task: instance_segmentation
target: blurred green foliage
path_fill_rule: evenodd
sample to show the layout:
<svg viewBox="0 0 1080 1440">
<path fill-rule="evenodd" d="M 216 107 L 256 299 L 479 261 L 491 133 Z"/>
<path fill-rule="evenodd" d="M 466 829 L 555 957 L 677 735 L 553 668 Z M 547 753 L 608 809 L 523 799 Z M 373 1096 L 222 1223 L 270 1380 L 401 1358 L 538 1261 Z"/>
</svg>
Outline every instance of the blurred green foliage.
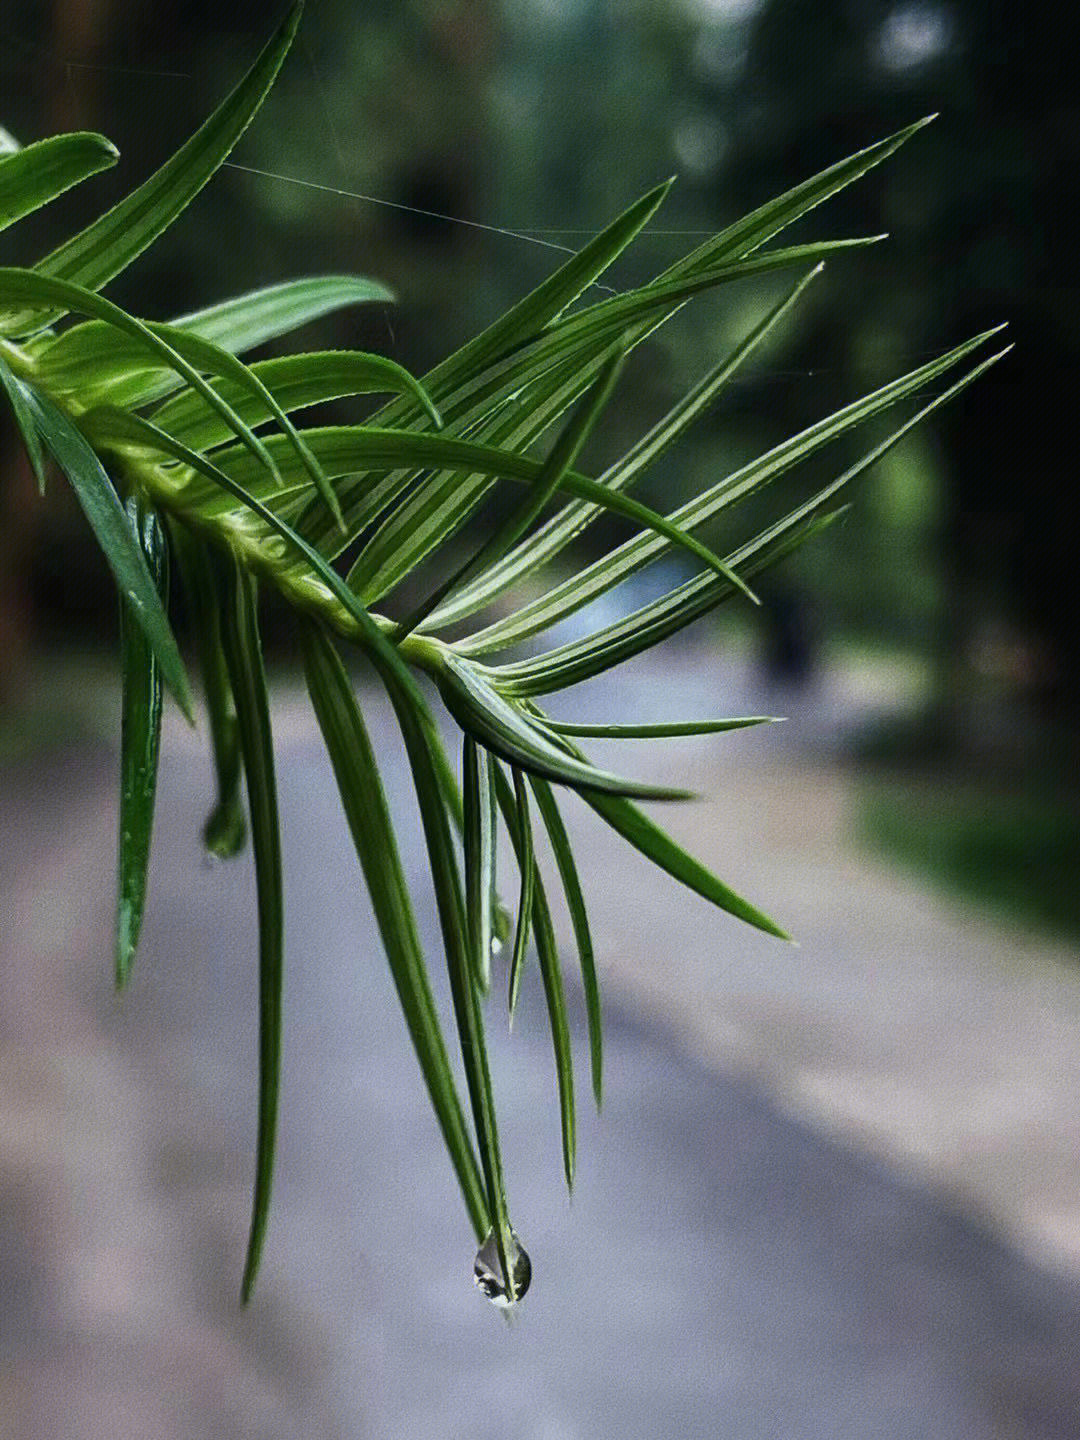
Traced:
<svg viewBox="0 0 1080 1440">
<path fill-rule="evenodd" d="M 956 897 L 990 907 L 996 913 L 1065 940 L 1080 941 L 1080 891 L 1075 880 L 1080 870 L 1080 811 L 1056 791 L 975 780 L 927 779 L 915 784 L 907 777 L 870 782 L 863 786 L 858 823 L 861 836 L 872 848 L 894 859 Z"/>
</svg>

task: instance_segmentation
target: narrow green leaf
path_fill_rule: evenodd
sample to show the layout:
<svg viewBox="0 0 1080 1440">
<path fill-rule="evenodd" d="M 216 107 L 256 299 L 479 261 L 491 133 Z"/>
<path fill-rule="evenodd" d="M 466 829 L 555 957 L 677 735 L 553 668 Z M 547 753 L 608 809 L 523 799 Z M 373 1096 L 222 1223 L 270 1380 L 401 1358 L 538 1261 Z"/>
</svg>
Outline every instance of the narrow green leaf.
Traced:
<svg viewBox="0 0 1080 1440">
<path fill-rule="evenodd" d="M 269 708 L 257 618 L 257 596 L 254 581 L 238 563 L 229 578 L 229 591 L 223 614 L 222 638 L 236 707 L 248 798 L 256 877 L 259 924 L 259 1089 L 255 1178 L 250 1232 L 241 1290 L 242 1303 L 250 1301 L 260 1262 L 268 1223 L 273 1179 L 281 1067 L 283 974 L 283 882 L 277 798 Z"/>
<path fill-rule="evenodd" d="M 301 631 L 307 685 L 336 777 L 343 807 L 364 875 L 397 993 L 428 1092 L 478 1240 L 485 1238 L 490 1222 L 483 1183 L 455 1086 L 431 990 L 413 910 L 373 749 L 346 671 L 329 638 L 315 624 L 305 623 Z"/>
<path fill-rule="evenodd" d="M 48 138 L 0 157 L 0 230 L 46 204 L 73 186 L 114 164 L 119 157 L 117 149 L 102 135 L 86 132 L 74 132 Z"/>
<path fill-rule="evenodd" d="M 487 330 L 443 361 L 424 378 L 425 387 L 450 422 L 443 401 L 454 402 L 454 419 L 464 421 L 462 407 L 467 407 L 478 376 L 541 333 L 545 326 L 584 292 L 620 254 L 654 214 L 673 182 L 669 180 L 639 199 L 543 283 L 492 324 Z M 371 420 L 384 428 L 411 426 L 421 414 L 414 402 L 403 396 L 380 409 Z M 378 503 L 388 503 L 408 481 L 408 475 L 390 478 Z M 359 517 L 354 524 L 367 523 Z M 541 358 L 539 370 L 547 363 Z"/>
<path fill-rule="evenodd" d="M 474 979 L 479 992 L 486 995 L 490 987 L 496 854 L 494 817 L 495 797 L 487 753 L 467 734 L 463 739 L 463 785 L 464 801 L 463 824 L 466 906 Z"/>
<path fill-rule="evenodd" d="M 438 726 L 427 705 L 417 706 L 419 717 L 424 726 L 444 805 L 455 829 L 463 838 L 465 827 L 463 796 L 456 773 L 442 741 Z"/>
<path fill-rule="evenodd" d="M 44 444 L 70 482 L 115 579 L 120 594 L 143 633 L 160 666 L 163 678 L 188 721 L 194 724 L 192 699 L 186 673 L 158 590 L 111 481 L 87 441 L 61 411 L 29 387 L 24 387 L 24 400 Z"/>
<path fill-rule="evenodd" d="M 572 354 L 549 367 L 513 394 L 511 381 L 504 379 L 490 405 L 473 407 L 478 414 L 465 433 L 460 423 L 455 427 L 462 438 L 523 455 L 569 407 L 578 401 L 594 381 L 611 347 L 608 334 L 598 339 L 591 339 Z M 424 506 L 422 543 L 426 546 L 434 534 L 439 544 L 464 522 L 490 488 L 491 478 L 483 474 L 464 475 L 459 471 L 445 471 L 432 479 Z M 404 533 L 403 516 L 400 509 L 385 521 Z M 484 576 L 465 587 L 469 592 L 489 574 L 485 571 Z M 385 482 L 379 481 L 375 494 Z"/>
<path fill-rule="evenodd" d="M 479 336 L 442 362 L 425 379 L 426 387 L 438 402 L 466 376 L 475 375 L 494 361 L 535 336 L 567 308 L 613 263 L 654 215 L 668 193 L 673 179 L 655 187 L 631 206 L 537 288 L 522 299 Z M 407 417 L 387 412 L 384 424 Z"/>
<path fill-rule="evenodd" d="M 496 1118 L 479 997 L 471 979 L 466 915 L 450 825 L 422 714 L 402 687 L 396 673 L 379 654 L 372 659 L 382 675 L 402 733 L 412 773 L 423 826 L 447 962 L 453 1006 L 487 1194 L 487 1202 L 503 1272 L 512 1288 L 513 1269 L 508 1261 L 515 1248 L 506 1200 Z"/>
<path fill-rule="evenodd" d="M 898 132 L 827 168 L 738 220 L 666 270 L 661 278 L 672 278 L 696 269 L 750 254 L 792 223 L 861 177 L 892 154 L 936 117 L 932 115 L 911 124 Z"/>
<path fill-rule="evenodd" d="M 486 573 L 526 532 L 556 492 L 567 470 L 573 465 L 613 390 L 624 361 L 624 353 L 619 349 L 603 368 L 598 379 L 572 414 L 525 498 L 495 530 L 477 552 L 439 586 L 402 626 L 397 638 L 401 638 L 419 625 L 449 595 L 477 575 Z"/>
<path fill-rule="evenodd" d="M 593 381 L 603 357 L 626 328 L 610 324 L 564 344 L 561 332 L 541 337 L 470 381 L 463 381 L 439 406 L 448 432 L 462 438 L 497 445 L 500 449 L 523 453 Z M 355 537 L 382 514 L 423 474 L 420 470 L 401 469 L 384 476 L 373 485 L 367 477 L 339 488 L 350 534 Z M 440 476 L 437 484 L 426 485 L 425 516 L 448 536 L 491 483 L 483 473 L 470 477 L 455 471 Z M 313 516 L 309 532 L 326 554 L 337 553 L 337 539 Z M 400 525 L 400 508 L 382 522 L 387 525 Z M 383 426 L 385 406 L 368 423 Z M 422 427 L 422 419 L 408 425 L 413 430 Z M 308 516 L 303 516 L 304 529 L 308 529 Z"/>
<path fill-rule="evenodd" d="M 1 355 L 0 357 L 0 384 L 8 396 L 13 417 L 23 440 L 27 456 L 38 485 L 39 494 L 44 495 L 46 484 L 46 470 L 44 454 L 28 401 L 24 384 L 10 369 Z"/>
<path fill-rule="evenodd" d="M 725 732 L 763 724 L 777 723 L 783 717 L 761 716 L 740 717 L 682 722 L 662 722 L 651 724 L 587 724 L 557 720 L 545 717 L 543 723 L 545 728 L 558 734 L 580 737 L 634 739 L 686 737 Z"/>
<path fill-rule="evenodd" d="M 154 241 L 176 218 L 222 164 L 259 109 L 276 76 L 295 35 L 304 5 L 298 0 L 239 84 L 197 131 L 154 175 L 84 230 L 64 242 L 36 266 L 41 273 L 96 290 L 119 273 Z M 58 298 L 59 309 L 33 319 L 33 328 L 50 323 L 68 307 Z"/>
<path fill-rule="evenodd" d="M 178 525 L 173 525 L 173 546 L 188 608 L 189 623 L 198 651 L 217 788 L 216 803 L 203 828 L 203 843 L 210 854 L 220 859 L 233 858 L 242 851 L 247 831 L 242 792 L 242 760 L 237 718 L 221 636 L 221 615 L 225 604 L 217 567 L 205 544 Z"/>
<path fill-rule="evenodd" d="M 441 418 L 419 383 L 400 365 L 376 355 L 349 351 L 329 351 L 286 356 L 252 364 L 249 371 L 268 388 L 282 409 L 288 412 L 347 396 L 387 391 L 416 394 L 437 428 L 441 425 Z M 231 433 L 197 396 L 187 391 L 156 410 L 150 418 L 162 428 L 195 450 L 207 450 L 232 439 Z M 271 412 L 250 391 L 223 379 L 215 385 L 225 401 L 252 426 L 270 418 Z"/>
<path fill-rule="evenodd" d="M 706 290 L 738 280 L 753 278 L 795 266 L 816 265 L 838 253 L 880 244 L 888 236 L 880 234 L 808 243 L 766 251 L 748 258 L 739 257 L 720 260 L 708 267 L 681 264 L 650 283 L 598 302 L 560 323 L 557 331 L 564 337 L 576 330 L 588 331 L 614 318 L 623 326 L 629 326 L 644 318 L 656 307 L 688 299 Z"/>
<path fill-rule="evenodd" d="M 486 369 L 531 338 L 581 294 L 632 240 L 658 207 L 670 186 L 670 181 L 644 196 L 532 293 L 519 302 L 484 333 L 446 359 L 424 378 L 425 388 L 442 410 L 444 399 L 454 401 L 454 419 L 465 425 L 472 399 Z M 409 484 L 411 470 L 386 477 L 376 494 L 342 503 L 352 537 Z M 415 402 L 404 397 L 380 409 L 372 419 L 384 428 L 413 424 L 421 415 Z M 311 537 L 331 556 L 341 548 L 333 534 L 320 530 L 316 524 Z M 545 357 L 559 348 L 561 341 L 547 336 L 540 346 L 542 353 L 534 361 L 538 374 L 551 362 Z M 509 391 L 525 382 L 525 370 L 517 366 L 513 377 L 504 377 Z"/>
<path fill-rule="evenodd" d="M 526 956 L 529 934 L 532 923 L 536 876 L 536 866 L 528 801 L 523 772 L 515 767 L 512 771 L 514 786 L 515 835 L 512 840 L 518 859 L 520 878 L 520 890 L 516 928 L 509 970 L 508 995 L 508 1008 L 511 1025 L 516 1009 L 522 971 Z"/>
<path fill-rule="evenodd" d="M 115 984 L 119 990 L 126 986 L 141 930 L 146 891 L 157 782 L 163 694 L 160 669 L 140 624 L 132 617 L 130 604 L 121 598 L 120 611 L 122 693 L 117 905 L 116 918 Z M 163 602 L 168 596 L 168 557 L 164 534 L 155 512 L 134 497 L 127 501 L 126 512 L 135 541 L 141 548 Z"/>
<path fill-rule="evenodd" d="M 584 801 L 637 850 L 682 884 L 726 912 L 754 927 L 783 940 L 791 940 L 790 936 L 763 912 L 732 890 L 680 847 L 633 804 L 623 798 L 582 791 Z"/>
<path fill-rule="evenodd" d="M 497 444 L 500 449 L 522 453 L 589 386 L 612 343 L 626 340 L 626 326 L 611 323 L 566 337 L 561 329 L 540 337 L 470 381 L 463 380 L 447 397 L 437 398 L 447 430 L 461 437 Z M 338 488 L 351 537 L 357 537 L 421 476 L 421 471 L 405 468 L 383 476 L 374 486 L 366 475 Z M 482 472 L 474 478 L 457 473 L 441 476 L 438 486 L 427 486 L 425 511 L 437 534 L 449 535 L 490 484 Z M 338 552 L 338 538 L 314 517 L 303 516 L 303 528 L 328 556 Z M 384 426 L 390 406 L 372 416 L 369 424 Z M 401 525 L 400 507 L 384 524 Z M 677 306 L 668 305 L 652 323 L 656 325 Z M 432 536 L 425 532 L 425 545 Z"/>
<path fill-rule="evenodd" d="M 530 780 L 553 851 L 565 894 L 578 952 L 585 1000 L 590 1053 L 591 1078 L 596 1107 L 601 1108 L 603 1083 L 603 1033 L 599 986 L 590 927 L 583 892 L 569 839 L 551 785 L 533 775 Z"/>
<path fill-rule="evenodd" d="M 568 1190 L 572 1190 L 576 1163 L 576 1116 L 572 1054 L 563 983 L 553 925 L 543 883 L 535 860 L 527 816 L 516 802 L 526 794 L 522 788 L 512 793 L 505 779 L 495 763 L 497 795 L 522 874 L 532 874 L 532 892 L 529 904 L 551 1033 L 559 1099 L 564 1173 Z"/>
<path fill-rule="evenodd" d="M 258 290 L 170 320 L 173 327 L 196 335 L 234 354 L 264 343 L 347 305 L 395 299 L 391 291 L 377 282 L 361 277 L 325 276 L 287 282 Z M 151 363 L 142 345 L 103 322 L 91 320 L 66 329 L 45 348 L 37 359 L 42 382 L 50 391 L 76 392 L 86 405 L 105 402 L 123 406 L 143 405 L 177 389 L 181 382 L 173 372 Z"/>
<path fill-rule="evenodd" d="M 192 332 L 233 353 L 250 349 L 333 312 L 350 306 L 375 302 L 390 303 L 396 298 L 392 289 L 380 281 L 358 275 L 326 275 L 289 280 L 240 295 L 174 319 L 172 325 Z"/>
<path fill-rule="evenodd" d="M 447 754 L 439 730 L 429 709 L 423 703 L 420 691 L 415 691 L 414 698 L 426 733 L 444 804 L 453 824 L 459 833 L 464 836 L 464 809 L 461 791 L 456 774 Z M 493 954 L 508 942 L 513 928 L 513 919 L 508 909 L 495 891 L 492 901 Z M 493 779 L 492 765 L 488 756 L 488 776 Z"/>
<path fill-rule="evenodd" d="M 548 738 L 523 712 L 496 691 L 477 667 L 448 654 L 439 677 L 440 688 L 448 709 L 464 730 L 493 752 L 517 767 L 576 789 L 592 789 L 656 799 L 687 799 L 689 792 L 621 778 L 582 762 L 570 754 L 553 738 Z"/>
</svg>

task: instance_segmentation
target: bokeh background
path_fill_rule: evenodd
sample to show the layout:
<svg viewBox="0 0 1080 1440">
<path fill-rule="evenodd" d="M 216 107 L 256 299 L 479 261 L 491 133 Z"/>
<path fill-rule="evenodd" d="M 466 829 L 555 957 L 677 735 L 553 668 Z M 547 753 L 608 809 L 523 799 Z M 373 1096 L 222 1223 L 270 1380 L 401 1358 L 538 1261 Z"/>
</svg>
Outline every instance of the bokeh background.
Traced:
<svg viewBox="0 0 1080 1440">
<path fill-rule="evenodd" d="M 939 117 L 888 163 L 802 222 L 796 239 L 888 232 L 888 242 L 832 261 L 784 332 L 641 485 L 641 498 L 665 510 L 772 443 L 972 334 L 1007 320 L 1016 350 L 861 480 L 849 516 L 770 581 L 762 614 L 727 613 L 583 695 L 577 712 L 700 715 L 747 708 L 791 715 L 782 740 L 741 737 L 628 762 L 690 776 L 713 800 L 679 813 L 678 832 L 802 936 L 800 956 L 771 952 L 585 836 L 612 977 L 614 1118 L 585 1130 L 588 1167 L 572 1223 L 557 1195 L 555 1145 L 533 1186 L 528 1134 L 550 1109 L 541 1036 L 505 1053 L 507 1108 L 530 1206 L 566 1295 L 510 1335 L 491 1328 L 447 1259 L 466 1244 L 404 1049 L 383 1055 L 389 990 L 350 989 L 364 907 L 327 919 L 354 880 L 312 731 L 295 692 L 288 622 L 270 608 L 266 631 L 280 672 L 278 733 L 295 859 L 294 951 L 331 954 L 338 1020 L 311 978 L 298 982 L 296 1072 L 325 1109 L 287 1111 L 282 1211 L 261 1307 L 238 1319 L 230 1287 L 241 1245 L 250 1084 L 249 877 L 201 873 L 193 845 L 208 772 L 197 742 L 170 730 L 145 970 L 118 1020 L 105 989 L 115 728 L 115 599 L 77 508 L 58 482 L 41 501 L 0 419 L 0 917 L 7 995 L 0 1003 L 0 1120 L 0 1434 L 291 1434 L 315 1416 L 311 1433 L 572 1436 L 656 1434 L 650 1404 L 676 1435 L 1075 1435 L 1080 1408 L 1065 1356 L 1080 1319 L 1080 1184 L 1074 1181 L 1080 1016 L 1073 957 L 1080 932 L 1080 616 L 1075 579 L 1073 414 L 1080 322 L 1072 259 L 1080 137 L 1074 23 L 1045 8 L 961 0 L 405 0 L 391 7 L 313 0 L 282 78 L 227 168 L 109 295 L 157 319 L 300 273 L 359 271 L 390 282 L 400 300 L 308 326 L 296 343 L 381 350 L 419 374 L 487 323 L 647 188 L 674 172 L 679 183 L 610 283 L 640 283 L 754 204 L 925 114 Z M 237 78 L 274 21 L 251 0 L 7 0 L 0 64 L 0 123 L 24 142 L 61 129 L 99 129 L 119 145 L 122 163 L 4 235 L 3 263 L 29 263 L 172 153 Z M 757 284 L 700 299 L 633 355 L 592 452 L 599 466 L 674 401 L 779 293 Z M 619 588 L 586 618 L 601 621 L 679 576 L 670 570 Z M 801 495 L 870 446 L 862 432 L 792 484 Z M 380 1016 L 356 1078 L 363 1014 Z M 399 759 L 390 748 L 388 782 L 406 804 Z M 597 525 L 572 565 L 605 542 Z M 205 967 L 178 975 L 178 948 Z M 710 1257 L 703 1282 L 687 1250 Z"/>
</svg>

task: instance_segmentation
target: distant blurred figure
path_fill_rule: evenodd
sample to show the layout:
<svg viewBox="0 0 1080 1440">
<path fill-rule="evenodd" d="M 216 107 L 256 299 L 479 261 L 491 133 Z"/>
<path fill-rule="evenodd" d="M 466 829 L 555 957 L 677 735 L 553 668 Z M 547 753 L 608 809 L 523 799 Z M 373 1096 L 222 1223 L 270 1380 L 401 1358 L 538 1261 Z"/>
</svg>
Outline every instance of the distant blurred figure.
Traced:
<svg viewBox="0 0 1080 1440">
<path fill-rule="evenodd" d="M 759 588 L 764 636 L 762 664 L 765 683 L 771 688 L 805 689 L 814 681 L 817 667 L 816 643 L 809 599 L 801 589 L 787 581 L 774 578 Z"/>
</svg>

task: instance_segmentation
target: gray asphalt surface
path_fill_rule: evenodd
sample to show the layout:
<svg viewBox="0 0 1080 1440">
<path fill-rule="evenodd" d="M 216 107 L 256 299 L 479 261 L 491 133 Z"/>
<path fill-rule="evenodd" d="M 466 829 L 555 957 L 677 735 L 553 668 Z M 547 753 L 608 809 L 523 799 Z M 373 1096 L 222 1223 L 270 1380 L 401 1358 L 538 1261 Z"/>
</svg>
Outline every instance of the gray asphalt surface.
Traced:
<svg viewBox="0 0 1080 1440">
<path fill-rule="evenodd" d="M 777 1112 L 752 1085 L 696 1067 L 643 1018 L 607 1006 L 607 1098 L 602 1118 L 592 1115 L 579 1004 L 574 1005 L 580 1105 L 579 1176 L 571 1208 L 562 1185 L 553 1075 L 543 1002 L 531 972 L 512 1038 L 492 1015 L 493 1058 L 513 1219 L 533 1259 L 534 1283 L 516 1324 L 507 1326 L 470 1283 L 474 1245 L 401 1023 L 327 765 L 313 739 L 299 732 L 279 739 L 288 918 L 287 1050 L 276 1205 L 256 1301 L 245 1316 L 236 1307 L 247 1217 L 254 1121 L 255 894 L 248 863 L 207 867 L 196 843 L 207 795 L 206 761 L 183 749 L 164 762 L 151 903 L 133 991 L 117 1006 L 104 980 L 113 853 L 107 812 L 77 876 L 81 952 L 69 973 L 75 1005 L 95 1016 L 94 1042 L 65 1061 L 95 1127 L 91 1157 L 64 1179 L 72 1231 L 101 1231 L 78 1306 L 63 1300 L 71 1269 L 62 1250 L 52 1257 L 52 1286 L 13 1295 L 21 1211 L 4 1212 L 9 1306 L 0 1357 L 34 1375 L 32 1423 L 9 1433 L 17 1438 L 333 1436 L 416 1440 L 699 1440 L 1072 1440 L 1080 1434 L 1080 1287 L 1037 1271 L 976 1226 L 869 1159 L 829 1143 Z M 424 867 L 401 765 L 387 770 L 409 874 L 422 898 Z M 120 1169 L 138 1188 L 137 1203 L 90 1184 Z M 439 952 L 430 900 L 418 912 L 436 973 Z M 392 743 L 384 711 L 372 711 L 377 744 Z M 93 1057 L 104 1053 L 116 1070 L 95 1078 Z"/>
</svg>

